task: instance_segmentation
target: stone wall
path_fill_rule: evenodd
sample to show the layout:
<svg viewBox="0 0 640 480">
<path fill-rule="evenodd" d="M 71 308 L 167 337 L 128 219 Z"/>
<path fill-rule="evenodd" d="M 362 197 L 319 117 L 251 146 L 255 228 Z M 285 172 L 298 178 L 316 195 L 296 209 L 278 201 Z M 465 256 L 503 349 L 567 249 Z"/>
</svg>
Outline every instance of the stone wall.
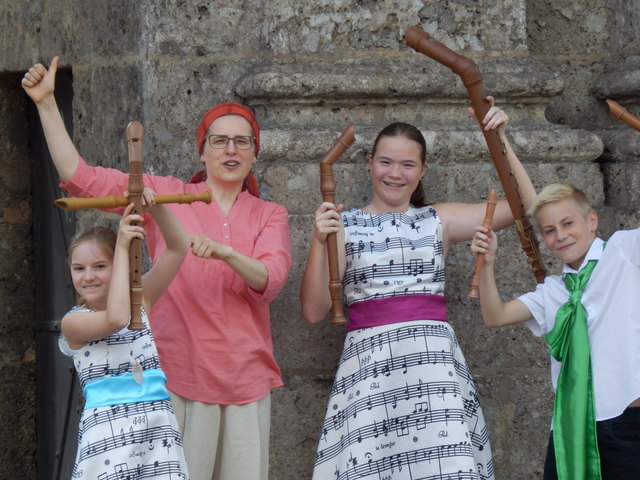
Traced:
<svg viewBox="0 0 640 480">
<path fill-rule="evenodd" d="M 187 178 L 199 167 L 194 136 L 202 113 L 215 102 L 236 100 L 254 107 L 262 129 L 263 144 L 256 170 L 263 198 L 285 204 L 290 214 L 293 265 L 289 281 L 271 309 L 276 352 L 286 385 L 273 393 L 271 476 L 274 480 L 309 478 L 320 427 L 343 336 L 342 330 L 328 324 L 308 326 L 300 316 L 298 290 L 311 234 L 312 214 L 320 201 L 318 161 L 348 123 L 356 123 L 356 141 L 334 168 L 338 184 L 336 198 L 347 206 L 365 205 L 369 195 L 364 161 L 377 130 L 396 119 L 416 123 L 428 140 L 430 165 L 425 183 L 430 201 L 481 201 L 498 182 L 478 128 L 465 112 L 469 100 L 459 79 L 449 70 L 404 45 L 402 28 L 415 24 L 451 48 L 474 59 L 482 71 L 486 89 L 509 114 L 511 141 L 537 187 L 561 178 L 587 189 L 601 213 L 602 233 L 607 237 L 614 229 L 637 225 L 640 140 L 634 131 L 609 117 L 603 99 L 614 98 L 638 115 L 640 87 L 639 1 L 453 0 L 368 0 L 301 2 L 292 0 L 209 2 L 194 0 L 73 2 L 69 0 L 14 2 L 1 0 L 0 73 L 10 86 L 2 90 L 2 121 L 18 132 L 24 130 L 24 100 L 13 76 L 37 61 L 48 63 L 55 54 L 74 72 L 74 141 L 89 162 L 126 169 L 125 126 L 137 118 L 146 126 L 145 161 L 147 171 Z M 479 388 L 495 457 L 497 477 L 511 480 L 540 478 L 552 406 L 546 346 L 521 326 L 492 331 L 482 326 L 477 303 L 466 296 L 474 260 L 466 245 L 459 245 L 449 253 L 447 287 L 451 319 Z M 33 387 L 29 300 L 2 321 L 20 330 L 21 349 L 7 327 L 2 327 L 3 356 L 3 384 L 10 368 L 25 376 L 20 391 L 3 386 L 0 397 L 2 405 L 19 402 L 27 411 L 20 432 L 33 423 Z M 501 233 L 500 283 L 506 299 L 533 288 L 534 282 L 512 228 Z M 33 471 L 33 430 L 25 429 L 18 456 L 0 457 L 0 471 L 15 472 L 14 478 L 28 478 Z M 29 250 L 26 242 L 15 256 L 0 265 L 0 279 L 18 277 L 29 287 Z M 16 188 L 10 155 L 3 155 L 0 182 L 13 182 L 4 205 L 29 204 L 29 185 Z M 25 169 L 26 139 L 1 139 L 0 148 L 23 160 L 17 165 Z M 5 208 L 0 227 L 12 229 L 18 237 L 29 238 L 29 218 L 21 213 L 16 223 L 9 222 Z M 5 415 L 0 422 L 0 433 L 15 432 L 16 421 Z M 16 308 L 11 291 L 0 290 L 0 304 Z M 545 257 L 551 270 L 558 267 Z"/>
<path fill-rule="evenodd" d="M 0 129 L 3 133 L 0 143 L 0 235 L 0 352 L 0 409 L 3 413 L 0 422 L 0 434 L 4 437 L 3 447 L 0 451 L 0 478 L 35 478 L 35 409 L 36 401 L 35 362 L 36 356 L 34 335 L 30 327 L 33 314 L 33 246 L 31 204 L 31 166 L 27 144 L 28 120 L 27 100 L 20 95 L 19 78 L 16 74 L 0 77 Z"/>
</svg>

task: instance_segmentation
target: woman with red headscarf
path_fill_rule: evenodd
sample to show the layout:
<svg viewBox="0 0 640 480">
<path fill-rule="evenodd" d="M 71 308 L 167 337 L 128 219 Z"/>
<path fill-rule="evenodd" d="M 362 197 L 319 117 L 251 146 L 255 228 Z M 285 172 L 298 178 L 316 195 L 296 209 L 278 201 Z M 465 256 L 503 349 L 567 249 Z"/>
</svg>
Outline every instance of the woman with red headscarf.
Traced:
<svg viewBox="0 0 640 480">
<path fill-rule="evenodd" d="M 257 186 L 251 171 L 260 146 L 259 126 L 251 110 L 237 103 L 223 103 L 213 107 L 203 116 L 197 135 L 198 149 L 204 168 L 186 184 L 177 178 L 144 174 L 144 184 L 161 194 L 212 192 L 213 203 L 167 204 L 191 236 L 193 255 L 188 255 L 172 283 L 152 311 L 152 327 L 176 415 L 183 435 L 184 447 L 191 478 L 195 480 L 235 478 L 267 479 L 270 418 L 270 390 L 282 385 L 280 370 L 274 358 L 269 318 L 269 304 L 284 286 L 291 263 L 287 212 L 282 206 L 259 199 Z M 54 82 L 59 59 L 55 56 L 48 70 L 41 64 L 34 65 L 23 78 L 22 85 L 37 107 L 52 158 L 62 180 L 61 186 L 69 195 L 82 197 L 120 194 L 127 189 L 128 176 L 119 170 L 90 166 L 80 157 L 65 128 L 54 98 Z M 166 247 L 157 227 L 151 219 L 146 227 L 148 248 L 152 259 L 157 258 Z"/>
</svg>

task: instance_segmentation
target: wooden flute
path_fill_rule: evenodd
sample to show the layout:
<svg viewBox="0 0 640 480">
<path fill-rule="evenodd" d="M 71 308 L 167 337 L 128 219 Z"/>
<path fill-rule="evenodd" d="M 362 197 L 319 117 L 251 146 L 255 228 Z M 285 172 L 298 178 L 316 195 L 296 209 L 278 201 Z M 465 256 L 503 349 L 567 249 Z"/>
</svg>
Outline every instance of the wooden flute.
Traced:
<svg viewBox="0 0 640 480">
<path fill-rule="evenodd" d="M 128 206 L 132 201 L 126 196 L 106 196 L 93 198 L 75 197 L 66 197 L 55 200 L 55 205 L 65 210 L 74 210 L 91 208 L 110 209 Z M 200 193 L 186 193 L 170 195 L 156 195 L 155 200 L 155 204 L 180 203 L 192 203 L 197 201 L 201 201 L 207 203 L 211 203 L 211 192 L 208 190 Z"/>
<path fill-rule="evenodd" d="M 142 151 L 144 128 L 138 121 L 132 121 L 127 127 L 127 139 L 129 158 L 129 181 L 128 185 L 129 203 L 133 203 L 134 207 L 131 212 L 133 214 L 142 215 L 142 195 L 144 187 L 142 177 Z M 142 294 L 142 240 L 138 238 L 133 238 L 130 245 L 130 299 L 131 309 L 129 330 L 142 330 L 144 327 L 141 320 Z M 140 222 L 132 222 L 132 225 L 138 225 Z"/>
<path fill-rule="evenodd" d="M 493 218 L 495 209 L 497 202 L 497 194 L 494 189 L 490 189 L 487 199 L 487 206 L 483 224 L 483 226 L 490 231 L 492 230 Z M 478 298 L 478 290 L 483 263 L 484 253 L 478 253 L 477 256 L 474 274 L 472 278 L 470 291 L 468 296 L 472 298 Z"/>
<path fill-rule="evenodd" d="M 515 221 L 522 248 L 527 255 L 537 282 L 543 282 L 546 274 L 541 258 L 536 238 L 531 225 L 526 216 L 522 198 L 516 180 L 509 163 L 505 147 L 497 131 L 487 131 L 481 129 L 492 157 L 493 162 Z M 480 72 L 477 66 L 472 60 L 453 51 L 417 27 L 407 27 L 404 31 L 404 37 L 407 44 L 415 50 L 441 63 L 449 68 L 461 78 L 471 100 L 477 118 L 482 119 L 489 110 Z"/>
<path fill-rule="evenodd" d="M 606 101 L 609 107 L 610 111 L 610 115 L 623 122 L 635 129 L 635 130 L 640 131 L 640 118 L 637 117 L 630 113 L 623 107 L 613 100 L 607 99 Z"/>
<path fill-rule="evenodd" d="M 335 189 L 336 185 L 333 174 L 333 164 L 347 148 L 353 144 L 355 140 L 354 132 L 355 128 L 355 124 L 351 124 L 346 127 L 341 135 L 320 162 L 320 185 L 323 201 L 326 202 L 335 203 Z M 332 304 L 331 310 L 332 314 L 331 324 L 342 324 L 346 323 L 343 310 L 343 297 L 342 286 L 339 269 L 338 254 L 337 237 L 336 233 L 332 233 L 327 236 L 327 249 L 329 269 L 329 288 Z"/>
<path fill-rule="evenodd" d="M 142 177 L 142 147 L 144 128 L 140 123 L 134 121 L 127 126 L 127 138 L 129 158 L 129 169 L 128 188 L 129 196 L 109 196 L 90 198 L 82 198 L 70 197 L 57 199 L 54 204 L 62 209 L 71 210 L 94 208 L 111 209 L 128 205 L 134 202 L 134 208 L 131 213 L 141 214 L 142 208 L 142 195 L 144 187 Z M 142 241 L 138 239 L 133 239 L 130 246 L 130 292 L 131 314 L 129 329 L 134 330 L 142 329 L 141 315 L 142 297 L 143 293 L 141 280 L 142 274 Z M 154 198 L 157 204 L 174 203 L 191 203 L 197 201 L 208 203 L 213 199 L 209 190 L 195 194 L 158 195 Z"/>
</svg>

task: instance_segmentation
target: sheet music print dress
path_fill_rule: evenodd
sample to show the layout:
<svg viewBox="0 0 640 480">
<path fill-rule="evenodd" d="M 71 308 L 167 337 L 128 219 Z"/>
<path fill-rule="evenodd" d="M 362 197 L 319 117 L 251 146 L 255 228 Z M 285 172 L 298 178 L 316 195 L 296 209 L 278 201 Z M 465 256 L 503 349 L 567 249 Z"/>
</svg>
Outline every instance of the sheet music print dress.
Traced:
<svg viewBox="0 0 640 480">
<path fill-rule="evenodd" d="M 474 384 L 453 330 L 447 322 L 424 319 L 408 321 L 354 330 L 347 334 L 335 381 L 332 389 L 317 451 L 313 480 L 343 480 L 494 479 L 493 462 L 487 431 Z M 371 214 L 355 209 L 343 213 L 347 261 L 343 283 L 347 305 L 375 298 L 426 294 L 444 295 L 444 261 L 441 223 L 432 207 L 411 208 L 405 213 Z"/>
<path fill-rule="evenodd" d="M 77 453 L 72 478 L 87 480 L 140 480 L 144 479 L 173 480 L 189 479 L 188 475 L 181 437 L 170 399 L 157 401 L 149 401 L 86 409 L 82 413 L 79 425 Z M 82 387 L 93 380 L 128 372 L 136 360 L 144 370 L 161 368 L 156 348 L 148 323 L 146 312 L 142 309 L 143 330 L 136 331 L 125 329 L 102 339 L 90 342 L 78 350 L 72 350 L 62 334 L 59 341 L 61 351 L 72 358 Z M 73 311 L 91 311 L 80 307 L 74 307 Z"/>
</svg>

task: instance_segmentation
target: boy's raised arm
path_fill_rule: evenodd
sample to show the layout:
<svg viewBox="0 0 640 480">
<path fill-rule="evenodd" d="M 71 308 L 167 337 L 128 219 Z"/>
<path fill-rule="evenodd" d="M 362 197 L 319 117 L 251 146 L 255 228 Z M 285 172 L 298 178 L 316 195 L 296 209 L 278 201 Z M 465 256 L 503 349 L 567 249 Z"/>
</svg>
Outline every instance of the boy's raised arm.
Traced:
<svg viewBox="0 0 640 480">
<path fill-rule="evenodd" d="M 501 298 L 496 284 L 494 267 L 497 248 L 497 239 L 494 231 L 489 231 L 483 226 L 478 226 L 470 247 L 475 254 L 483 253 L 484 262 L 480 277 L 479 290 L 479 296 L 482 314 L 485 324 L 490 327 L 499 327 L 523 322 L 531 319 L 531 314 L 523 302 L 517 299 L 504 303 Z"/>
</svg>

